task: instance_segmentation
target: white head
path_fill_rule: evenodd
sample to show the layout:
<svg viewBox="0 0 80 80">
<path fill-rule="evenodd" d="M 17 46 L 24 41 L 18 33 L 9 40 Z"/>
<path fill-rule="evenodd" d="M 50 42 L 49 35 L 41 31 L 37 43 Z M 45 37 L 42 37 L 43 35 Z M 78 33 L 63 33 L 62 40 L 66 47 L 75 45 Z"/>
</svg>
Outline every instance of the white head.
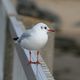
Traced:
<svg viewBox="0 0 80 80">
<path fill-rule="evenodd" d="M 46 24 L 42 23 L 40 23 L 36 24 L 33 28 L 34 30 L 39 31 L 46 32 L 44 33 L 51 32 L 55 32 L 55 30 L 50 29 Z"/>
</svg>

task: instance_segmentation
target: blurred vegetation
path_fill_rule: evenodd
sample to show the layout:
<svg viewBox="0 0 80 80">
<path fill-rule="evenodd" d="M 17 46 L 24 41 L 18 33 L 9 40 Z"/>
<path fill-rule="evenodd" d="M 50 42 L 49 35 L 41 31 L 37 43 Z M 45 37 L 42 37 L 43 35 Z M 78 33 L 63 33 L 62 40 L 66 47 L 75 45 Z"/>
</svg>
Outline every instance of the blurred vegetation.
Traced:
<svg viewBox="0 0 80 80">
<path fill-rule="evenodd" d="M 60 21 L 60 19 L 58 15 L 52 13 L 47 10 L 43 10 L 38 7 L 34 2 L 35 1 L 30 1 L 26 0 L 26 2 L 23 0 L 22 2 L 22 0 L 18 2 L 17 5 L 16 9 L 17 9 L 18 14 L 26 16 L 30 16 L 38 18 L 47 20 L 51 22 L 55 22 L 59 23 Z"/>
<path fill-rule="evenodd" d="M 48 22 L 50 27 L 52 27 L 56 29 L 57 32 L 58 31 L 61 23 L 61 21 L 59 17 L 57 14 L 49 12 L 48 10 L 45 10 L 43 9 L 43 10 L 38 7 L 34 2 L 34 1 L 31 0 L 29 1 L 29 0 L 26 0 L 26 3 L 25 0 L 21 0 L 21 1 L 17 2 L 17 6 L 16 9 L 19 15 L 21 15 L 21 18 L 23 21 L 24 24 L 26 24 L 26 26 L 31 26 L 31 24 L 35 24 L 39 22 L 43 22 L 46 23 L 48 25 Z M 31 24 L 29 24 L 31 22 Z M 27 22 L 27 23 L 26 22 Z M 29 23 L 28 22 L 29 22 Z M 28 24 L 29 24 L 29 25 Z"/>
<path fill-rule="evenodd" d="M 56 35 L 55 40 L 55 48 L 60 50 L 65 53 L 69 54 L 71 52 L 73 54 L 75 55 L 73 56 L 80 57 L 80 45 L 78 44 L 77 43 L 74 39 L 71 39 L 66 37 L 62 37 L 58 36 L 58 38 Z"/>
</svg>

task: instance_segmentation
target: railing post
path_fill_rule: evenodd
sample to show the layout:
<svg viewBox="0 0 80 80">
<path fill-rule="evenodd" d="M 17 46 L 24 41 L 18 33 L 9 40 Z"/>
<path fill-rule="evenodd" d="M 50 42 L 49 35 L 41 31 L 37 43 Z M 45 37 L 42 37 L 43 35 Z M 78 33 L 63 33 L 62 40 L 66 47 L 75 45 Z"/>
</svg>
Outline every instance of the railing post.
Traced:
<svg viewBox="0 0 80 80">
<path fill-rule="evenodd" d="M 5 48 L 5 44 L 6 30 L 6 16 L 5 9 L 4 9 L 2 4 L 1 1 L 1 0 L 0 1 L 0 80 L 4 80 L 3 79 L 4 70 L 3 72 L 4 66 L 4 58 Z"/>
</svg>

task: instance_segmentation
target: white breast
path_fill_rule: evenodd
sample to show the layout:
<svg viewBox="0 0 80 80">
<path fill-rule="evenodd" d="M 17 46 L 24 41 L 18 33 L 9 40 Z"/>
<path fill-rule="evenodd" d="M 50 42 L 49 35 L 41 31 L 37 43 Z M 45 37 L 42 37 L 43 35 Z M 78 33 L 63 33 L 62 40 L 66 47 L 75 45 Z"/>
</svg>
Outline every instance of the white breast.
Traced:
<svg viewBox="0 0 80 80">
<path fill-rule="evenodd" d="M 36 34 L 34 37 L 34 34 L 30 37 L 28 39 L 26 38 L 21 41 L 21 46 L 27 49 L 32 50 L 39 50 L 39 49 L 44 47 L 47 42 L 48 39 L 48 35 L 46 34 L 39 33 L 41 34 Z"/>
</svg>

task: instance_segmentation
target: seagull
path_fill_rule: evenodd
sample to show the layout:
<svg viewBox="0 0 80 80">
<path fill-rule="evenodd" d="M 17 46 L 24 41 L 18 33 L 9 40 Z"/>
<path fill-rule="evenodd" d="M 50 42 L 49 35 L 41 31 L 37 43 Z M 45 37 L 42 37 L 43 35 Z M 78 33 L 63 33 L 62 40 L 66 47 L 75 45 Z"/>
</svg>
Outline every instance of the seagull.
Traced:
<svg viewBox="0 0 80 80">
<path fill-rule="evenodd" d="M 14 40 L 18 40 L 17 41 L 20 45 L 21 46 L 26 49 L 29 50 L 30 58 L 29 63 L 32 64 L 40 64 L 39 60 L 38 59 L 39 54 L 39 50 L 45 46 L 48 40 L 48 32 L 55 32 L 55 30 L 49 28 L 46 24 L 42 23 L 38 23 L 30 29 L 27 30 L 19 37 L 14 38 Z M 36 50 L 37 54 L 37 61 L 35 62 L 34 63 L 31 59 L 31 55 L 32 53 L 31 52 L 32 50 Z"/>
</svg>

